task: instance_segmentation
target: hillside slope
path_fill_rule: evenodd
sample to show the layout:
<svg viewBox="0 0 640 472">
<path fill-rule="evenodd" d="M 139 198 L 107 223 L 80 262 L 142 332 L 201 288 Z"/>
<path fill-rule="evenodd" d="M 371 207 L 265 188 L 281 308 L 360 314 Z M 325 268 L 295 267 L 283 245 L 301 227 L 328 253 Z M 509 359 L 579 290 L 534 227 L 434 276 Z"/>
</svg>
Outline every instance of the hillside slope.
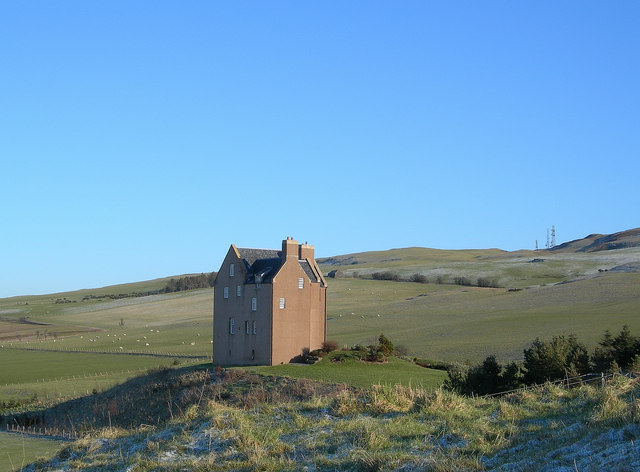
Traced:
<svg viewBox="0 0 640 472">
<path fill-rule="evenodd" d="M 549 250 L 553 252 L 594 252 L 636 247 L 640 247 L 640 228 L 637 228 L 606 235 L 598 234 L 592 234 L 580 239 L 567 242 L 556 246 Z"/>
</svg>

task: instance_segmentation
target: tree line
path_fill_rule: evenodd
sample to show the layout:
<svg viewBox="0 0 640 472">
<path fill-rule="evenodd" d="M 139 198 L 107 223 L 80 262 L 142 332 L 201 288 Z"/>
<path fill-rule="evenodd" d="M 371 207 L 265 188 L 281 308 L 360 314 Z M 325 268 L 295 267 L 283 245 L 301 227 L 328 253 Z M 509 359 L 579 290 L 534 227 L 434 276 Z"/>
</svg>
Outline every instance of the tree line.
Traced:
<svg viewBox="0 0 640 472">
<path fill-rule="evenodd" d="M 523 350 L 524 359 L 522 363 L 514 362 L 504 365 L 498 362 L 494 355 L 490 355 L 480 364 L 466 368 L 461 366 L 452 366 L 448 371 L 448 378 L 445 382 L 445 387 L 463 394 L 484 395 L 512 390 L 526 386 L 573 377 L 591 373 L 640 371 L 640 338 L 632 335 L 629 327 L 625 325 L 615 337 L 607 329 L 591 355 L 575 335 L 566 335 L 554 336 L 550 341 L 544 342 L 537 338 L 528 349 Z"/>
<path fill-rule="evenodd" d="M 163 290 L 163 293 L 169 293 L 188 290 L 213 287 L 217 274 L 215 271 L 207 274 L 203 273 L 198 275 L 175 278 L 170 279 Z"/>
<path fill-rule="evenodd" d="M 391 271 L 383 271 L 381 272 L 373 272 L 370 277 L 374 280 L 399 281 L 401 282 L 430 283 L 432 282 L 424 275 L 419 273 L 415 273 L 407 277 L 403 277 L 398 274 Z M 478 277 L 475 281 L 467 277 L 461 276 L 455 276 L 452 280 L 453 284 L 464 286 L 473 286 L 489 288 L 500 288 L 497 279 L 490 279 L 487 277 Z M 443 276 L 440 275 L 433 279 L 433 282 L 440 284 L 444 284 L 445 280 Z M 354 277 L 364 278 L 366 277 L 354 274 Z"/>
</svg>

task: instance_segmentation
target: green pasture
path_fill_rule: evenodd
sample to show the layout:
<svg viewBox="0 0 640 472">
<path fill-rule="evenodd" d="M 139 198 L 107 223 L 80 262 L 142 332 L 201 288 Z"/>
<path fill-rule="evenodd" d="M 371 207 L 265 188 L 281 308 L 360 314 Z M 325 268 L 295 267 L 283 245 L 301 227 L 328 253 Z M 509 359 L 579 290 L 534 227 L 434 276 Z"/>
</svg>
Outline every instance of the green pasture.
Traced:
<svg viewBox="0 0 640 472">
<path fill-rule="evenodd" d="M 286 376 L 296 378 L 305 378 L 334 383 L 343 383 L 360 387 L 369 387 L 376 384 L 381 385 L 392 385 L 399 384 L 419 388 L 431 389 L 441 385 L 447 375 L 444 371 L 423 368 L 405 360 L 392 357 L 385 363 L 366 363 L 353 359 L 347 359 L 340 363 L 331 362 L 329 356 L 314 365 L 288 364 L 269 366 L 247 367 L 242 369 L 265 375 Z"/>
<path fill-rule="evenodd" d="M 0 432 L 0 470 L 9 472 L 21 470 L 25 466 L 40 458 L 49 459 L 57 454 L 57 453 L 65 444 L 65 442 L 50 439 L 46 439 L 11 433 Z"/>
<path fill-rule="evenodd" d="M 6 346 L 67 351 L 77 350 L 99 352 L 128 352 L 153 354 L 160 353 L 187 355 L 208 356 L 212 354 L 213 304 L 212 289 L 201 290 L 97 302 L 86 302 L 48 305 L 40 301 L 44 314 L 34 315 L 27 311 L 35 302 L 17 308 L 11 305 L 11 299 L 0 300 L 0 311 L 5 311 L 4 319 L 14 318 L 11 326 L 29 327 L 30 335 L 23 334 L 20 340 L 16 339 L 1 341 Z M 50 324 L 46 325 L 21 324 L 16 321 L 25 316 Z M 78 295 L 67 294 L 68 299 L 83 299 Z M 48 313 L 44 306 L 51 308 Z M 17 313 L 16 309 L 24 310 Z"/>
<path fill-rule="evenodd" d="M 569 283 L 534 287 L 517 291 L 498 289 L 355 279 L 333 279 L 329 280 L 328 303 L 327 337 L 342 345 L 369 344 L 382 332 L 396 344 L 405 346 L 412 355 L 430 359 L 477 362 L 491 353 L 503 360 L 521 359 L 523 350 L 537 337 L 548 339 L 553 335 L 574 333 L 592 349 L 607 328 L 616 333 L 625 323 L 629 325 L 634 333 L 640 333 L 640 273 L 605 273 L 596 277 Z"/>
<path fill-rule="evenodd" d="M 328 280 L 328 304 L 327 337 L 344 346 L 373 343 L 381 332 L 416 357 L 447 361 L 477 362 L 489 354 L 496 354 L 500 360 L 521 359 L 523 349 L 536 337 L 547 339 L 556 334 L 574 333 L 592 349 L 606 328 L 616 333 L 625 323 L 636 333 L 640 333 L 640 273 L 598 272 L 640 258 L 640 248 L 633 248 L 593 253 L 553 253 L 545 251 L 508 252 L 497 250 L 442 251 L 419 247 L 341 256 L 323 264 L 323 270 L 338 269 L 348 273 L 387 270 L 406 275 L 419 271 L 435 281 L 434 275 L 496 278 L 507 287 L 521 289 L 464 287 L 450 284 L 395 282 L 348 277 Z M 124 293 L 136 293 L 162 289 L 168 279 L 57 294 L 0 299 L 0 359 L 3 363 L 0 383 L 16 382 L 15 375 L 24 375 L 23 369 L 12 365 L 3 348 L 18 347 L 66 352 L 81 351 L 97 354 L 71 354 L 68 362 L 24 362 L 16 358 L 15 366 L 25 366 L 30 377 L 18 381 L 25 383 L 41 377 L 43 372 L 49 372 L 49 378 L 103 371 L 119 372 L 123 361 L 130 370 L 138 368 L 136 357 L 120 357 L 112 354 L 130 353 L 210 356 L 212 352 L 213 290 L 209 289 L 117 299 L 85 299 L 87 295 L 97 296 Z M 139 361 L 147 368 L 158 364 Z M 43 354 L 45 358 L 56 358 L 51 354 Z M 531 262 L 536 257 L 545 262 Z M 88 361 L 76 361 L 87 356 Z"/>
<path fill-rule="evenodd" d="M 25 400 L 35 396 L 42 400 L 81 396 L 92 392 L 94 388 L 99 391 L 106 389 L 151 368 L 174 365 L 174 361 L 184 365 L 193 362 L 185 359 L 176 360 L 171 358 L 161 357 L 107 354 L 70 353 L 64 352 L 30 351 L 0 348 L 0 400 Z"/>
</svg>

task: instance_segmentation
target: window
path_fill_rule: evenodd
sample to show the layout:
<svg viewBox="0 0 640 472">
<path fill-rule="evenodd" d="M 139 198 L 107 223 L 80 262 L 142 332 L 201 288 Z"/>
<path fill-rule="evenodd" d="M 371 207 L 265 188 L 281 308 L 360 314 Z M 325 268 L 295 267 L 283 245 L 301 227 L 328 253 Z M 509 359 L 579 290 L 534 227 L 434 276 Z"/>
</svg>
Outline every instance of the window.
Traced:
<svg viewBox="0 0 640 472">
<path fill-rule="evenodd" d="M 245 321 L 245 331 L 247 335 L 251 334 L 250 327 L 250 323 L 249 321 Z"/>
<path fill-rule="evenodd" d="M 234 333 L 235 320 L 232 316 L 232 318 L 229 318 L 229 334 L 233 335 Z"/>
<path fill-rule="evenodd" d="M 251 309 L 252 311 L 256 311 L 257 309 L 257 301 L 256 297 L 252 297 L 251 302 Z"/>
<path fill-rule="evenodd" d="M 285 299 L 284 297 L 280 297 L 279 302 L 279 307 L 280 309 L 284 309 L 285 307 Z"/>
<path fill-rule="evenodd" d="M 239 285 L 237 287 L 237 297 L 240 297 L 242 294 L 242 287 L 243 286 Z"/>
<path fill-rule="evenodd" d="M 223 295 L 225 299 L 228 299 L 229 297 L 229 289 L 228 287 L 224 287 L 224 291 Z"/>
<path fill-rule="evenodd" d="M 229 267 L 229 276 L 232 277 L 234 276 L 234 272 L 235 266 L 232 262 Z"/>
<path fill-rule="evenodd" d="M 298 279 L 298 287 L 299 289 L 303 289 L 304 287 L 304 277 L 303 279 L 302 277 Z"/>
<path fill-rule="evenodd" d="M 257 323 L 254 319 L 253 324 L 253 334 L 256 335 L 257 333 Z"/>
</svg>

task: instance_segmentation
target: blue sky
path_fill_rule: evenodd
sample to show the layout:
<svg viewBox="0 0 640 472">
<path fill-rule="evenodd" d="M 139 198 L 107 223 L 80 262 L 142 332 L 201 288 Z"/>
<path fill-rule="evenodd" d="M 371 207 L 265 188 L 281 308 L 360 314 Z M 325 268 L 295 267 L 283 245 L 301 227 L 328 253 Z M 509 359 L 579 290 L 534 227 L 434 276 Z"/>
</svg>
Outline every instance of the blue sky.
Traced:
<svg viewBox="0 0 640 472">
<path fill-rule="evenodd" d="M 640 226 L 638 207 L 640 200 L 640 42 L 638 2 L 332 2 L 288 2 L 36 1 L 4 3 L 0 9 L 0 143 L 1 169 L 0 296 L 54 292 L 216 270 L 230 243 L 248 247 L 277 247 L 286 235 L 315 245 L 317 256 L 412 246 L 461 249 L 497 247 L 508 250 L 545 245 L 547 228 L 556 224 L 558 242 Z"/>
</svg>

